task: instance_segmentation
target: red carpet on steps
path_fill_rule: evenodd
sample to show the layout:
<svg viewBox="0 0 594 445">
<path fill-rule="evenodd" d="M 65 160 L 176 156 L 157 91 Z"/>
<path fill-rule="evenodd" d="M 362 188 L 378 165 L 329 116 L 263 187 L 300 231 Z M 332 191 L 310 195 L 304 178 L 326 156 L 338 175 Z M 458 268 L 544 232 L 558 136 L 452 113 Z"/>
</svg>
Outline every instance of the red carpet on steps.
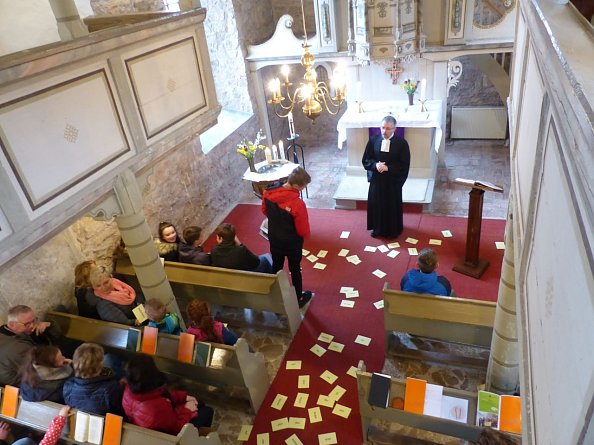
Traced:
<svg viewBox="0 0 594 445">
<path fill-rule="evenodd" d="M 428 246 L 430 238 L 442 240 L 442 246 L 431 245 L 439 256 L 438 273 L 447 276 L 458 296 L 496 302 L 503 250 L 496 250 L 495 241 L 503 241 L 505 220 L 483 220 L 480 253 L 480 257 L 490 261 L 490 265 L 481 279 L 477 280 L 452 271 L 452 265 L 464 256 L 467 222 L 465 218 L 431 216 L 420 213 L 418 206 L 406 206 L 404 218 L 404 232 L 397 240 L 400 244 L 398 257 L 392 259 L 380 251 L 364 252 L 366 246 L 376 247 L 394 241 L 371 238 L 366 228 L 366 210 L 331 210 L 309 209 L 312 236 L 305 241 L 305 248 L 315 255 L 321 250 L 329 251 L 327 256 L 316 261 L 327 265 L 324 270 L 314 269 L 314 264 L 306 259 L 302 260 L 304 288 L 315 293 L 300 328 L 291 344 L 267 395 L 256 417 L 248 445 L 257 445 L 257 434 L 269 433 L 270 445 L 285 444 L 286 439 L 295 434 L 304 445 L 317 444 L 319 434 L 336 433 L 339 445 L 362 444 L 362 434 L 358 408 L 356 379 L 346 373 L 362 359 L 370 372 L 381 371 L 384 361 L 383 309 L 376 309 L 373 303 L 382 299 L 382 289 L 385 282 L 398 290 L 401 277 L 410 268 L 415 267 L 416 257 L 408 255 L 408 247 L 415 247 L 419 250 Z M 263 218 L 259 205 L 242 204 L 237 206 L 224 220 L 236 226 L 239 239 L 255 253 L 260 254 L 269 251 L 268 242 L 257 233 Z M 336 402 L 352 409 L 347 420 L 333 413 L 331 408 L 317 405 L 318 396 L 330 394 L 337 385 L 345 389 L 345 394 Z M 306 429 L 284 429 L 272 432 L 271 422 L 286 417 L 306 418 Z M 341 307 L 340 303 L 346 297 L 339 292 L 342 286 L 350 286 L 360 292 L 353 308 Z M 341 353 L 328 350 L 328 344 L 317 339 L 322 332 L 333 336 L 333 341 L 345 345 Z M 349 249 L 348 255 L 357 254 L 362 261 L 358 266 L 337 255 L 341 249 Z M 310 423 L 308 409 L 320 406 L 322 422 Z M 298 392 L 309 394 L 305 409 L 293 406 Z M 298 379 L 300 375 L 310 375 L 310 388 L 297 389 Z M 288 398 L 281 410 L 270 407 L 279 393 Z M 302 360 L 301 370 L 286 370 L 286 360 Z M 339 377 L 331 384 L 320 377 L 326 370 Z M 354 342 L 358 334 L 372 339 L 368 347 Z M 320 358 L 309 350 L 316 344 L 327 350 Z M 385 277 L 379 278 L 371 273 L 378 269 L 386 273 Z M 443 237 L 441 230 L 448 230 L 454 235 L 450 238 Z M 339 238 L 343 231 L 351 232 L 347 240 Z M 405 242 L 408 237 L 419 240 L 416 245 Z M 209 238 L 207 250 L 213 241 Z"/>
</svg>

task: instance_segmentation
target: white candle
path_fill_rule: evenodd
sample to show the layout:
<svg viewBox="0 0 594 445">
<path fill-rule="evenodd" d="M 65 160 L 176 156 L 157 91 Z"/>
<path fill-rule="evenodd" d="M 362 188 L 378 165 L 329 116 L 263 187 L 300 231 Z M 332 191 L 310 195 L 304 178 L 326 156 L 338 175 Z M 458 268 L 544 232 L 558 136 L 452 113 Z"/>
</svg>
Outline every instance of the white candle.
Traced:
<svg viewBox="0 0 594 445">
<path fill-rule="evenodd" d="M 279 142 L 279 146 L 278 144 L 280 159 L 284 161 L 286 158 L 284 147 L 282 140 L 280 141 Z"/>
<path fill-rule="evenodd" d="M 421 87 L 420 96 L 420 100 L 426 100 L 426 79 L 422 79 L 421 82 L 420 89 Z"/>
<path fill-rule="evenodd" d="M 295 134 L 294 125 L 293 116 L 292 112 L 289 112 L 288 115 L 288 121 L 290 136 L 292 138 L 294 138 Z"/>
<path fill-rule="evenodd" d="M 272 156 L 273 160 L 277 160 L 278 158 L 277 148 L 276 145 L 273 145 L 272 148 Z"/>
<path fill-rule="evenodd" d="M 267 147 L 264 149 L 266 161 L 269 165 L 272 161 L 272 156 L 271 149 L 268 147 Z"/>
<path fill-rule="evenodd" d="M 362 86 L 361 80 L 356 82 L 356 87 L 357 101 L 361 102 Z"/>
</svg>

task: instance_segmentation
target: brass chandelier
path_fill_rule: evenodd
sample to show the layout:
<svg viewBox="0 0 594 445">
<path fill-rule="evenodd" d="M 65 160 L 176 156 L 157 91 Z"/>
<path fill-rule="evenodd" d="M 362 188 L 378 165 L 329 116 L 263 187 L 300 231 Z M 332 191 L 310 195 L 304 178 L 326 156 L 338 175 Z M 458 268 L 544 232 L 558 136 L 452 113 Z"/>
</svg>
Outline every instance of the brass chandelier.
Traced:
<svg viewBox="0 0 594 445">
<path fill-rule="evenodd" d="M 310 51 L 311 46 L 307 42 L 307 36 L 303 0 L 301 0 L 304 34 L 304 41 L 303 45 L 304 53 L 301 58 L 301 64 L 305 68 L 304 81 L 291 93 L 292 84 L 289 80 L 289 68 L 286 64 L 282 66 L 281 71 L 284 77 L 284 97 L 281 91 L 281 83 L 278 77 L 271 80 L 269 86 L 272 96 L 267 102 L 272 105 L 277 116 L 283 118 L 292 113 L 295 105 L 303 103 L 302 110 L 305 115 L 313 121 L 325 110 L 332 115 L 337 115 L 345 98 L 345 83 L 344 74 L 341 69 L 335 69 L 329 86 L 324 81 L 318 82 L 316 72 L 313 68 L 315 61 L 315 57 Z"/>
</svg>

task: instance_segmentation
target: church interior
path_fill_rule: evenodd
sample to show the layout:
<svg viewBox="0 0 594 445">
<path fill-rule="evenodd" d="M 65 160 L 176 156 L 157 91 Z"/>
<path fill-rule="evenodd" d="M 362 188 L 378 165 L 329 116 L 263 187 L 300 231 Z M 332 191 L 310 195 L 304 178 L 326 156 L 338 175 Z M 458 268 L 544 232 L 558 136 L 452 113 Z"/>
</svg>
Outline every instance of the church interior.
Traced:
<svg viewBox="0 0 594 445">
<path fill-rule="evenodd" d="M 59 305 L 75 315 L 74 266 L 89 259 L 131 279 L 147 298 L 157 298 L 184 319 L 187 300 L 205 298 L 246 342 L 229 353 L 234 358 L 202 369 L 201 395 L 216 409 L 212 434 L 191 440 L 195 444 L 452 444 L 477 443 L 484 429 L 471 418 L 462 423 L 395 408 L 368 406 L 369 379 L 378 373 L 392 375 L 392 394 L 402 392 L 408 376 L 446 387 L 442 393 L 468 399 L 467 411 L 476 413 L 478 388 L 521 397 L 521 431 L 488 443 L 556 444 L 594 444 L 594 161 L 594 8 L 589 0 L 29 0 L 20 2 L 0 0 L 0 179 L 0 322 L 4 325 L 9 308 L 26 303 L 44 320 Z M 195 273 L 161 260 L 153 242 L 160 222 L 169 220 L 179 230 L 197 224 L 210 236 L 224 220 L 235 223 L 240 238 L 259 255 L 269 248 L 262 235 L 261 191 L 267 183 L 283 178 L 261 149 L 247 162 L 237 148 L 260 132 L 275 158 L 304 166 L 313 180 L 301 194 L 310 212 L 311 240 L 304 243 L 304 286 L 316 294 L 304 309 L 283 297 L 294 290 L 283 272 L 263 290 L 252 272 L 228 274 L 200 265 Z M 373 239 L 364 228 L 368 185 L 361 159 L 367 140 L 386 115 L 392 115 L 411 149 L 411 167 L 403 191 L 405 232 L 395 240 Z M 445 323 L 448 313 L 429 299 L 417 304 L 398 291 L 402 274 L 416 264 L 413 251 L 434 243 L 441 259 L 439 270 L 461 291 L 454 299 L 474 302 Z M 488 342 L 481 348 L 422 335 L 433 330 L 446 339 L 461 332 L 476 338 L 480 329 L 473 324 L 482 312 L 489 313 Z M 122 445 L 185 443 L 189 437 L 145 435 L 126 429 Z M 254 294 L 276 293 L 282 301 L 272 313 L 264 305 L 244 306 L 229 299 L 240 287 L 247 302 L 255 301 Z M 291 366 L 311 374 L 311 394 L 301 407 L 294 396 L 306 393 Z M 338 290 L 357 282 L 362 295 L 346 310 Z M 408 330 L 385 336 L 389 319 L 401 310 Z M 361 268 L 338 257 L 341 245 L 363 257 Z M 478 246 L 490 263 L 486 270 L 469 260 Z M 240 369 L 218 387 L 211 382 L 224 372 L 216 366 Z M 447 252 L 449 223 L 460 250 Z M 352 340 L 367 329 L 372 340 L 366 347 Z M 391 259 L 365 249 L 394 249 Z M 466 272 L 451 270 L 455 260 L 465 260 Z M 409 305 L 409 309 L 388 305 L 388 296 Z M 335 394 L 330 406 L 314 392 Z M 437 358 L 460 353 L 466 358 L 454 362 Z M 123 263 L 117 253 L 123 240 L 128 255 Z M 322 407 L 323 421 L 310 411 Z M 470 179 L 472 192 L 460 181 Z M 207 250 L 216 243 L 208 235 Z"/>
</svg>

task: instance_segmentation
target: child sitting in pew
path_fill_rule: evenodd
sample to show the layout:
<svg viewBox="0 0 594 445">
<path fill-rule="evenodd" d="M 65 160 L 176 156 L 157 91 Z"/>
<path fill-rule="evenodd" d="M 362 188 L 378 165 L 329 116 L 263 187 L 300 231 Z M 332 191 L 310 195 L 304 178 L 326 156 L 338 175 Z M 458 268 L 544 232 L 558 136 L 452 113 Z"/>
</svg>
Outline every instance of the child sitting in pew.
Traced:
<svg viewBox="0 0 594 445">
<path fill-rule="evenodd" d="M 145 304 L 145 311 L 149 321 L 148 325 L 157 328 L 159 333 L 178 335 L 181 333 L 181 329 L 178 315 L 174 313 L 166 311 L 166 306 L 160 301 L 155 298 L 151 298 Z"/>
<path fill-rule="evenodd" d="M 39 445 L 56 445 L 66 424 L 70 411 L 70 406 L 63 406 L 60 410 L 57 416 L 53 418 L 42 440 L 40 441 Z M 6 423 L 0 421 L 0 445 L 8 445 L 7 439 L 10 432 L 10 426 Z M 29 437 L 24 437 L 13 442 L 12 445 L 37 445 L 37 442 Z"/>
<path fill-rule="evenodd" d="M 211 257 L 209 253 L 204 252 L 202 245 L 203 241 L 202 236 L 202 229 L 197 226 L 189 226 L 184 229 L 183 236 L 184 241 L 179 243 L 179 261 L 183 263 L 187 263 L 199 265 L 211 265 Z"/>
<path fill-rule="evenodd" d="M 158 239 L 155 239 L 154 242 L 160 256 L 166 261 L 179 261 L 178 247 L 180 242 L 180 239 L 177 230 L 173 224 L 169 222 L 160 222 L 158 228 Z"/>
<path fill-rule="evenodd" d="M 223 343 L 229 345 L 235 345 L 238 339 L 237 335 L 225 327 L 223 323 L 214 320 L 211 314 L 207 303 L 199 300 L 193 300 L 187 306 L 186 311 L 188 316 L 189 324 L 187 332 L 195 336 L 195 341 L 207 341 L 219 343 Z"/>
<path fill-rule="evenodd" d="M 109 413 L 122 415 L 123 411 L 121 403 L 122 395 L 122 387 L 115 373 L 109 368 L 103 366 L 104 352 L 102 346 L 92 343 L 83 343 L 74 352 L 72 364 L 74 371 L 74 375 L 65 381 L 63 389 L 64 400 L 69 405 L 84 412 L 102 415 Z"/>
<path fill-rule="evenodd" d="M 183 391 L 168 389 L 165 376 L 157 368 L 152 357 L 147 355 L 140 354 L 133 357 L 127 364 L 127 375 L 123 397 L 122 404 L 129 421 L 136 425 L 170 434 L 177 435 L 186 423 L 190 423 L 198 428 L 200 435 L 206 435 L 211 432 L 210 428 L 215 410 Z"/>
<path fill-rule="evenodd" d="M 438 258 L 436 252 L 430 248 L 422 249 L 417 258 L 418 269 L 409 270 L 401 280 L 401 290 L 408 292 L 446 296 L 450 296 L 452 292 L 451 284 L 447 278 L 436 273 L 435 270 L 438 265 Z"/>
<path fill-rule="evenodd" d="M 71 364 L 72 360 L 65 358 L 58 347 L 51 345 L 41 345 L 33 348 L 28 351 L 20 371 L 21 379 L 20 394 L 23 400 L 35 402 L 47 400 L 58 403 L 64 404 L 63 389 L 65 381 L 72 375 L 73 371 Z"/>
<path fill-rule="evenodd" d="M 222 223 L 215 229 L 217 245 L 212 248 L 211 255 L 212 265 L 216 267 L 264 273 L 272 273 L 272 264 L 271 257 L 269 253 L 258 256 L 252 252 L 238 239 L 234 225 L 227 223 Z"/>
</svg>

